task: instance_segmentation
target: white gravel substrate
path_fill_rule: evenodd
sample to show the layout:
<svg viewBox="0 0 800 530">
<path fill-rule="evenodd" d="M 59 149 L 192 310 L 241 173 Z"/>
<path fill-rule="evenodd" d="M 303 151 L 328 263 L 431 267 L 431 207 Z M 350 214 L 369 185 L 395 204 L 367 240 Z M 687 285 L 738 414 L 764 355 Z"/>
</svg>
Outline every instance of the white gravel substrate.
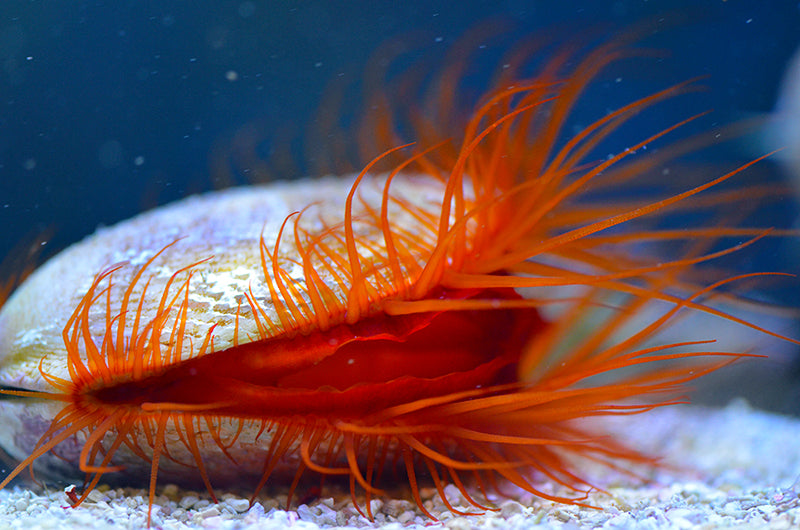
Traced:
<svg viewBox="0 0 800 530">
<path fill-rule="evenodd" d="M 368 521 L 357 513 L 344 492 L 286 511 L 278 507 L 285 497 L 263 498 L 248 510 L 248 501 L 233 495 L 222 495 L 220 504 L 211 504 L 206 493 L 188 492 L 171 485 L 161 488 L 153 509 L 153 528 L 171 529 L 384 528 L 512 529 L 525 528 L 606 528 L 669 529 L 733 527 L 740 528 L 800 528 L 800 485 L 792 488 L 800 471 L 800 420 L 755 411 L 739 400 L 725 408 L 673 407 L 638 416 L 615 419 L 610 427 L 632 445 L 663 455 L 667 463 L 680 464 L 683 471 L 658 470 L 650 473 L 651 480 L 643 484 L 617 473 L 603 472 L 596 483 L 609 493 L 592 493 L 587 501 L 603 509 L 598 510 L 554 504 L 521 492 L 513 500 L 495 499 L 499 511 L 480 516 L 460 517 L 448 513 L 432 487 L 422 491 L 428 508 L 441 516 L 438 524 L 423 517 L 409 500 L 372 500 L 375 522 Z M 67 508 L 67 499 L 62 490 L 39 494 L 17 487 L 0 492 L 0 529 L 67 529 L 143 528 L 147 520 L 147 491 L 128 489 L 97 489 L 79 509 Z M 452 504 L 465 504 L 454 487 L 447 489 Z M 587 470 L 595 479 L 599 470 Z"/>
</svg>

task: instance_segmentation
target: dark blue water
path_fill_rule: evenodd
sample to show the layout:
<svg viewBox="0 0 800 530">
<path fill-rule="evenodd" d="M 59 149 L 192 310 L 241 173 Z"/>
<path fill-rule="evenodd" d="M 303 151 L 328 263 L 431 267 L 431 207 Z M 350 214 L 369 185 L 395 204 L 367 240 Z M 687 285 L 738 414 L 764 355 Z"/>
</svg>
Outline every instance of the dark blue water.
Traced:
<svg viewBox="0 0 800 530">
<path fill-rule="evenodd" d="M 640 95 L 688 77 L 707 74 L 710 92 L 696 97 L 693 108 L 715 108 L 715 116 L 704 124 L 770 111 L 785 62 L 800 40 L 800 9 L 794 1 L 665 2 L 618 1 L 396 2 L 323 2 L 199 1 L 185 2 L 99 1 L 39 2 L 4 0 L 0 8 L 0 227 L 0 255 L 31 227 L 54 223 L 60 244 L 90 233 L 99 223 L 112 223 L 151 206 L 209 186 L 211 153 L 244 126 L 256 124 L 258 133 L 303 134 L 330 80 L 342 77 L 359 83 L 366 60 L 379 45 L 394 37 L 420 49 L 421 56 L 441 56 L 466 30 L 495 17 L 509 22 L 507 34 L 486 45 L 506 48 L 514 38 L 548 30 L 565 41 L 584 37 L 588 31 L 609 32 L 643 20 L 667 19 L 667 29 L 646 39 L 646 44 L 670 50 L 671 57 L 653 63 L 640 76 L 632 75 L 628 86 Z M 585 101 L 602 111 L 613 104 L 598 95 Z"/>
<path fill-rule="evenodd" d="M 541 34 L 560 42 L 594 42 L 642 20 L 655 25 L 643 35 L 642 45 L 670 52 L 664 57 L 620 67 L 618 88 L 589 93 L 581 106 L 597 118 L 615 106 L 687 78 L 702 75 L 709 90 L 653 115 L 655 131 L 677 110 L 683 116 L 713 107 L 714 113 L 696 126 L 703 128 L 765 114 L 772 109 L 784 65 L 800 42 L 800 5 L 794 0 L 621 1 L 366 1 L 351 2 L 189 1 L 56 1 L 2 0 L 0 7 L 0 256 L 30 231 L 54 226 L 51 248 L 60 248 L 93 232 L 98 225 L 116 222 L 155 205 L 265 172 L 284 179 L 321 171 L 303 143 L 304 132 L 314 128 L 319 106 L 331 82 L 355 87 L 342 109 L 356 106 L 365 65 L 378 47 L 393 38 L 412 53 L 406 59 L 426 64 L 440 60 L 467 30 L 501 19 L 506 29 L 476 48 L 470 77 L 463 82 L 464 92 L 478 94 L 503 50 L 528 35 Z M 786 247 L 776 243 L 741 268 L 792 268 Z M 797 205 L 788 198 L 769 211 L 776 225 L 790 223 Z M 241 143 L 249 130 L 257 159 L 241 162 L 232 153 Z M 274 162 L 278 144 L 289 146 L 291 163 Z M 734 144 L 735 158 L 751 159 L 758 150 Z M 764 171 L 778 174 L 767 162 Z"/>
</svg>

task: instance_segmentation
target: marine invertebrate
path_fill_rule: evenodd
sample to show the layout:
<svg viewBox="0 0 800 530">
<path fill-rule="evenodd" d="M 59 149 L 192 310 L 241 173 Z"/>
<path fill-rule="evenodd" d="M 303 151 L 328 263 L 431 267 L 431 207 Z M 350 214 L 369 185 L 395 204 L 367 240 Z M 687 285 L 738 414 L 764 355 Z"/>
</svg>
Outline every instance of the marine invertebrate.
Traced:
<svg viewBox="0 0 800 530">
<path fill-rule="evenodd" d="M 1 444 L 23 461 L 0 486 L 37 461 L 62 472 L 76 467 L 89 475 L 78 504 L 105 474 L 149 475 L 151 503 L 159 475 L 195 475 L 208 489 L 252 473 L 257 493 L 270 477 L 290 471 L 293 490 L 304 471 L 349 477 L 354 500 L 358 489 L 376 496 L 385 465 L 403 468 L 419 507 L 418 473 L 427 471 L 437 489 L 452 481 L 478 510 L 485 506 L 462 485 L 469 478 L 485 489 L 499 476 L 544 498 L 580 504 L 582 497 L 553 497 L 535 486 L 529 473 L 540 473 L 581 493 L 591 485 L 575 471 L 573 455 L 605 462 L 650 460 L 635 450 L 585 430 L 579 419 L 602 414 L 634 414 L 673 402 L 685 383 L 748 354 L 708 347 L 714 336 L 649 344 L 681 312 L 704 314 L 779 337 L 707 302 L 718 292 L 744 276 L 702 282 L 693 272 L 696 265 L 741 249 L 771 233 L 768 229 L 702 226 L 679 231 L 641 225 L 703 196 L 706 202 L 732 206 L 744 195 L 712 192 L 753 163 L 674 193 L 615 203 L 587 202 L 590 193 L 627 185 L 656 168 L 680 148 L 637 158 L 634 153 L 697 117 L 685 119 L 602 161 L 588 158 L 619 127 L 650 106 L 693 90 L 691 80 L 648 95 L 601 117 L 564 142 L 560 130 L 587 82 L 623 52 L 608 44 L 587 55 L 565 78 L 563 57 L 550 62 L 536 78 L 513 81 L 504 77 L 473 113 L 456 142 L 443 144 L 432 126 L 420 119 L 416 129 L 425 144 L 381 175 L 372 170 L 407 146 L 391 147 L 354 176 L 237 189 L 188 199 L 101 231 L 50 261 L 19 287 L 0 313 L 0 376 L 7 399 L 2 403 L 3 421 L 11 425 Z M 651 240 L 699 240 L 676 259 L 637 252 L 636 246 Z M 628 330 L 639 311 L 655 303 L 662 315 Z M 390 122 L 374 123 L 376 135 L 393 141 Z M 729 237 L 749 238 L 720 249 L 711 246 Z M 567 295 L 553 288 L 579 288 Z M 561 308 L 546 317 L 547 305 Z M 55 277 L 64 290 L 53 291 Z"/>
</svg>

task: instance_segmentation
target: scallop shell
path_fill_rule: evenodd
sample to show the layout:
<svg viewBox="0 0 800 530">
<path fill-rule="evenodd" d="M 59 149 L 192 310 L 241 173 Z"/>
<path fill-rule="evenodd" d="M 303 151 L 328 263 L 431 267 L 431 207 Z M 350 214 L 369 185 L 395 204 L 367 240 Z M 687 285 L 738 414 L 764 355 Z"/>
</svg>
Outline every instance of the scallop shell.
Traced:
<svg viewBox="0 0 800 530">
<path fill-rule="evenodd" d="M 232 189 L 189 198 L 142 214 L 96 233 L 66 249 L 41 267 L 19 287 L 0 311 L 0 385 L 27 390 L 52 391 L 52 387 L 41 377 L 40 368 L 52 376 L 69 379 L 62 329 L 100 271 L 119 263 L 123 266 L 114 273 L 110 295 L 111 307 L 92 308 L 92 335 L 96 345 L 103 341 L 106 314 L 118 315 L 121 297 L 141 267 L 161 249 L 167 249 L 146 269 L 143 279 L 150 281 L 140 313 L 143 323 L 154 318 L 161 294 L 175 272 L 194 263 L 189 294 L 191 312 L 186 324 L 183 358 L 188 358 L 213 326 L 214 350 L 222 350 L 234 345 L 237 310 L 248 309 L 244 293 L 251 293 L 268 316 L 278 322 L 265 282 L 260 252 L 262 239 L 271 251 L 286 217 L 312 205 L 300 218 L 298 225 L 312 234 L 341 222 L 347 196 L 353 184 L 353 177 L 316 179 Z M 62 403 L 7 399 L 0 401 L 0 445 L 14 458 L 25 459 L 62 407 Z M 431 213 L 440 211 L 442 186 L 433 179 L 406 177 L 392 181 L 392 195 Z M 256 463 L 254 448 L 269 445 L 270 433 L 262 433 L 259 441 L 254 440 L 261 426 L 260 421 L 239 435 L 236 446 L 229 450 L 243 469 L 261 469 L 261 456 Z M 74 475 L 85 436 L 79 433 L 72 443 L 59 445 L 60 458 L 47 454 L 36 463 L 57 475 Z M 363 204 L 380 209 L 383 180 L 379 178 L 360 185 L 354 205 L 354 219 L 364 213 Z M 217 451 L 219 459 L 206 462 L 217 483 L 236 477 L 226 459 Z M 149 473 L 149 463 L 122 450 L 115 460 L 125 463 L 128 475 Z M 254 318 L 238 318 L 239 344 L 259 337 Z M 294 238 L 284 236 L 279 246 L 279 262 L 290 264 L 297 259 Z M 380 245 L 383 236 L 367 223 L 353 223 L 360 239 Z M 167 450 L 176 460 L 192 461 L 177 435 L 167 438 Z M 413 227 L 408 211 L 398 208 L 390 209 L 390 222 Z M 160 469 L 182 475 L 188 472 L 166 460 Z M 130 307 L 136 308 L 143 289 L 139 288 L 132 294 Z M 302 268 L 288 269 L 292 278 L 302 283 Z M 345 298 L 340 284 L 329 285 Z M 163 344 L 170 340 L 168 334 L 162 337 Z M 232 421 L 231 432 L 239 429 Z M 419 238 L 428 237 L 420 229 Z"/>
</svg>

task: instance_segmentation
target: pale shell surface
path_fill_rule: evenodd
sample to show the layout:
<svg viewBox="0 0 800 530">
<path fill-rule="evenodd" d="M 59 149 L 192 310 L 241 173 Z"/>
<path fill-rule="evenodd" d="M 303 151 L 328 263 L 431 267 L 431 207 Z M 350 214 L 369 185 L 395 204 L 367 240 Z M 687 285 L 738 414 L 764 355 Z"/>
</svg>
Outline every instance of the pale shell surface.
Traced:
<svg viewBox="0 0 800 530">
<path fill-rule="evenodd" d="M 99 302 L 91 313 L 91 329 L 95 344 L 102 343 L 107 315 L 117 316 L 121 297 L 140 268 L 160 250 L 165 249 L 147 268 L 132 295 L 129 308 L 137 308 L 144 284 L 148 284 L 140 314 L 143 323 L 154 317 L 163 290 L 175 273 L 193 264 L 189 287 L 190 311 L 186 323 L 183 358 L 192 354 L 213 326 L 213 348 L 216 352 L 232 346 L 238 319 L 238 343 L 257 339 L 259 333 L 253 318 L 247 318 L 246 292 L 251 294 L 270 317 L 277 322 L 264 279 L 261 246 L 271 253 L 287 215 L 304 210 L 297 225 L 312 234 L 342 223 L 345 205 L 355 177 L 325 178 L 239 188 L 190 197 L 98 231 L 49 260 L 20 286 L 0 311 L 0 385 L 26 390 L 53 391 L 39 370 L 57 377 L 69 378 L 62 329 L 98 273 L 116 265 L 108 295 L 111 307 Z M 6 399 L 0 402 L 1 445 L 14 458 L 25 459 L 63 405 L 57 402 L 38 402 Z M 436 216 L 441 206 L 442 187 L 436 180 L 401 176 L 392 182 L 392 195 Z M 367 179 L 359 186 L 353 202 L 354 229 L 361 241 L 372 241 L 380 248 L 383 236 L 368 223 L 357 222 L 366 205 L 380 209 L 384 178 Z M 47 454 L 36 463 L 58 474 L 74 473 L 84 436 L 79 433 L 73 442 L 61 445 L 58 458 Z M 298 265 L 291 223 L 287 223 L 279 247 L 279 263 L 296 281 L 303 282 L 303 269 Z M 254 440 L 261 422 L 254 422 L 251 433 L 246 428 L 231 451 L 241 464 L 254 455 L 253 446 L 269 444 L 269 432 Z M 114 460 L 126 463 L 129 473 L 148 472 L 150 464 L 123 450 Z M 389 208 L 389 222 L 401 224 L 414 233 L 414 219 L 403 208 Z M 224 482 L 229 467 L 219 451 L 210 451 L 220 456 L 220 462 L 211 457 L 207 464 L 211 474 Z M 186 449 L 177 436 L 167 436 L 167 451 L 178 460 Z M 165 460 L 161 471 L 181 468 Z M 342 285 L 331 284 L 343 297 Z M 232 420 L 230 428 L 235 433 L 239 424 Z M 167 332 L 161 337 L 164 344 L 171 339 Z M 419 238 L 430 237 L 420 229 Z M 261 468 L 254 460 L 252 469 Z"/>
</svg>

